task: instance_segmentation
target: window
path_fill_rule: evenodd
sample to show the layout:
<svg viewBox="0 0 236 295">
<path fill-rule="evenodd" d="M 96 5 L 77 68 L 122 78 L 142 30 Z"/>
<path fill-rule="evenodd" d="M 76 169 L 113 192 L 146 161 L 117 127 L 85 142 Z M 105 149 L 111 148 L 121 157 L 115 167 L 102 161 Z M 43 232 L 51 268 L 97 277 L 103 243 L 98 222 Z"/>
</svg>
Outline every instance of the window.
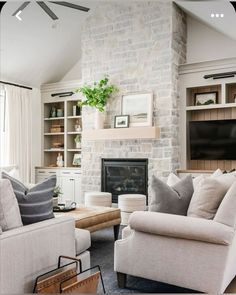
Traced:
<svg viewBox="0 0 236 295">
<path fill-rule="evenodd" d="M 6 163 L 6 130 L 5 121 L 6 99 L 6 94 L 4 89 L 5 88 L 0 85 L 0 166 L 5 166 L 9 163 Z"/>
</svg>

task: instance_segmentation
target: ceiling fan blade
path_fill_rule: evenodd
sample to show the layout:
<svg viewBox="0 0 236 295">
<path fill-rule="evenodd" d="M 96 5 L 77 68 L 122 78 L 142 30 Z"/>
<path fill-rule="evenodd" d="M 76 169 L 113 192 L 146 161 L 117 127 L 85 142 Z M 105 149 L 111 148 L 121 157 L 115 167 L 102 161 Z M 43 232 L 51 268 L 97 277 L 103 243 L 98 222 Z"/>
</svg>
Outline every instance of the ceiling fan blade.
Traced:
<svg viewBox="0 0 236 295">
<path fill-rule="evenodd" d="M 234 1 L 230 1 L 230 2 L 233 6 L 235 10 L 236 13 L 236 2 Z"/>
<path fill-rule="evenodd" d="M 86 12 L 88 12 L 90 9 L 89 8 L 78 5 L 72 3 L 61 1 L 49 1 L 49 2 L 60 5 L 71 8 L 79 10 Z"/>
<path fill-rule="evenodd" d="M 23 11 L 26 6 L 29 6 L 27 5 L 31 2 L 29 1 L 25 2 L 11 15 L 14 16 L 20 11 Z"/>
<path fill-rule="evenodd" d="M 57 20 L 58 18 L 50 8 L 42 1 L 36 1 L 39 6 L 54 20 Z"/>
</svg>

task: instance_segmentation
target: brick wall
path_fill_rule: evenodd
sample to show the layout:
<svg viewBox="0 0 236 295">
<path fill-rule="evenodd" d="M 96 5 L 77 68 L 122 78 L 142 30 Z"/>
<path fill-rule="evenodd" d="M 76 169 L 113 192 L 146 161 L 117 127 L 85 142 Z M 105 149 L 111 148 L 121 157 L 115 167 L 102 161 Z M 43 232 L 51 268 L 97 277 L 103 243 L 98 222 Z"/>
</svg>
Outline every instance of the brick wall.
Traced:
<svg viewBox="0 0 236 295">
<path fill-rule="evenodd" d="M 114 1 L 100 2 L 94 12 L 85 22 L 82 33 L 82 76 L 83 82 L 98 80 L 105 74 L 109 74 L 111 82 L 117 85 L 120 91 L 116 96 L 112 98 L 107 106 L 106 119 L 106 128 L 114 126 L 114 116 L 120 114 L 121 108 L 121 98 L 122 94 L 133 92 L 154 92 L 153 123 L 161 128 L 161 135 L 159 140 L 142 140 L 100 141 L 95 142 L 83 140 L 82 163 L 82 191 L 95 190 L 100 190 L 101 178 L 101 158 L 149 158 L 149 183 L 153 174 L 160 176 L 164 176 L 179 167 L 179 128 L 178 65 L 185 62 L 186 48 L 186 21 L 185 14 L 170 0 L 154 0 L 152 1 Z M 94 111 L 86 106 L 83 111 L 83 129 L 89 129 L 94 127 Z M 151 192 L 149 185 L 149 197 Z"/>
</svg>

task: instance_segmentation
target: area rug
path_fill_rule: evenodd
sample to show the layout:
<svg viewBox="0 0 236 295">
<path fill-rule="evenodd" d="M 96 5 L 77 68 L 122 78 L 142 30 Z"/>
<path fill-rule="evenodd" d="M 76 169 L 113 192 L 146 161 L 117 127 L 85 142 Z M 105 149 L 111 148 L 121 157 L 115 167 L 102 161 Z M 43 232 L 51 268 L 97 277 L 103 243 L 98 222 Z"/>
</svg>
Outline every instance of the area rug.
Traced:
<svg viewBox="0 0 236 295">
<path fill-rule="evenodd" d="M 165 284 L 158 282 L 145 279 L 128 276 L 127 281 L 127 287 L 124 289 L 119 289 L 117 285 L 116 274 L 114 271 L 114 244 L 113 229 L 112 228 L 108 229 L 102 230 L 91 234 L 92 241 L 92 245 L 90 249 L 91 255 L 91 266 L 99 265 L 101 267 L 106 290 L 106 293 L 197 293 L 191 290 L 181 288 L 174 286 Z M 101 286 L 99 286 L 99 290 L 101 293 Z"/>
</svg>

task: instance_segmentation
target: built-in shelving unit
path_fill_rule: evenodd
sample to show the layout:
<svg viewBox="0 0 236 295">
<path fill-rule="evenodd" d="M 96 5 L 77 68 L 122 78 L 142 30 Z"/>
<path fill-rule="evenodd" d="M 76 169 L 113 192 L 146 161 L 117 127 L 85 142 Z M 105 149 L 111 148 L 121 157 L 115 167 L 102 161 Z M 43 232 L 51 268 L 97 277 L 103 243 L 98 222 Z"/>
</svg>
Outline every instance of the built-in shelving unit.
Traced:
<svg viewBox="0 0 236 295">
<path fill-rule="evenodd" d="M 42 110 L 43 116 L 42 120 L 43 132 L 43 144 L 42 148 L 43 154 L 43 162 L 42 166 L 47 167 L 55 167 L 58 154 L 62 155 L 64 163 L 64 167 L 75 167 L 73 164 L 74 154 L 81 154 L 81 149 L 76 147 L 75 138 L 79 136 L 80 140 L 82 135 L 82 116 L 81 109 L 78 105 L 79 96 L 76 94 L 64 97 L 59 94 L 64 91 L 61 89 L 51 89 L 49 84 L 49 91 L 43 91 L 42 98 Z M 58 97 L 55 93 L 59 93 Z"/>
<path fill-rule="evenodd" d="M 180 67 L 181 103 L 181 107 L 182 111 L 181 116 L 181 135 L 180 133 L 181 141 L 181 168 L 185 169 L 200 170 L 214 170 L 218 168 L 225 170 L 229 170 L 236 167 L 236 161 L 230 160 L 191 160 L 189 151 L 188 122 L 193 121 L 223 120 L 236 119 L 236 77 L 232 77 L 217 79 L 204 79 L 205 75 L 217 73 L 231 72 L 236 70 L 236 59 L 227 59 L 219 61 L 208 62 L 196 64 L 184 65 Z M 214 104 L 202 105 L 196 105 L 196 95 L 203 93 L 212 93 L 217 92 L 217 98 Z"/>
</svg>

